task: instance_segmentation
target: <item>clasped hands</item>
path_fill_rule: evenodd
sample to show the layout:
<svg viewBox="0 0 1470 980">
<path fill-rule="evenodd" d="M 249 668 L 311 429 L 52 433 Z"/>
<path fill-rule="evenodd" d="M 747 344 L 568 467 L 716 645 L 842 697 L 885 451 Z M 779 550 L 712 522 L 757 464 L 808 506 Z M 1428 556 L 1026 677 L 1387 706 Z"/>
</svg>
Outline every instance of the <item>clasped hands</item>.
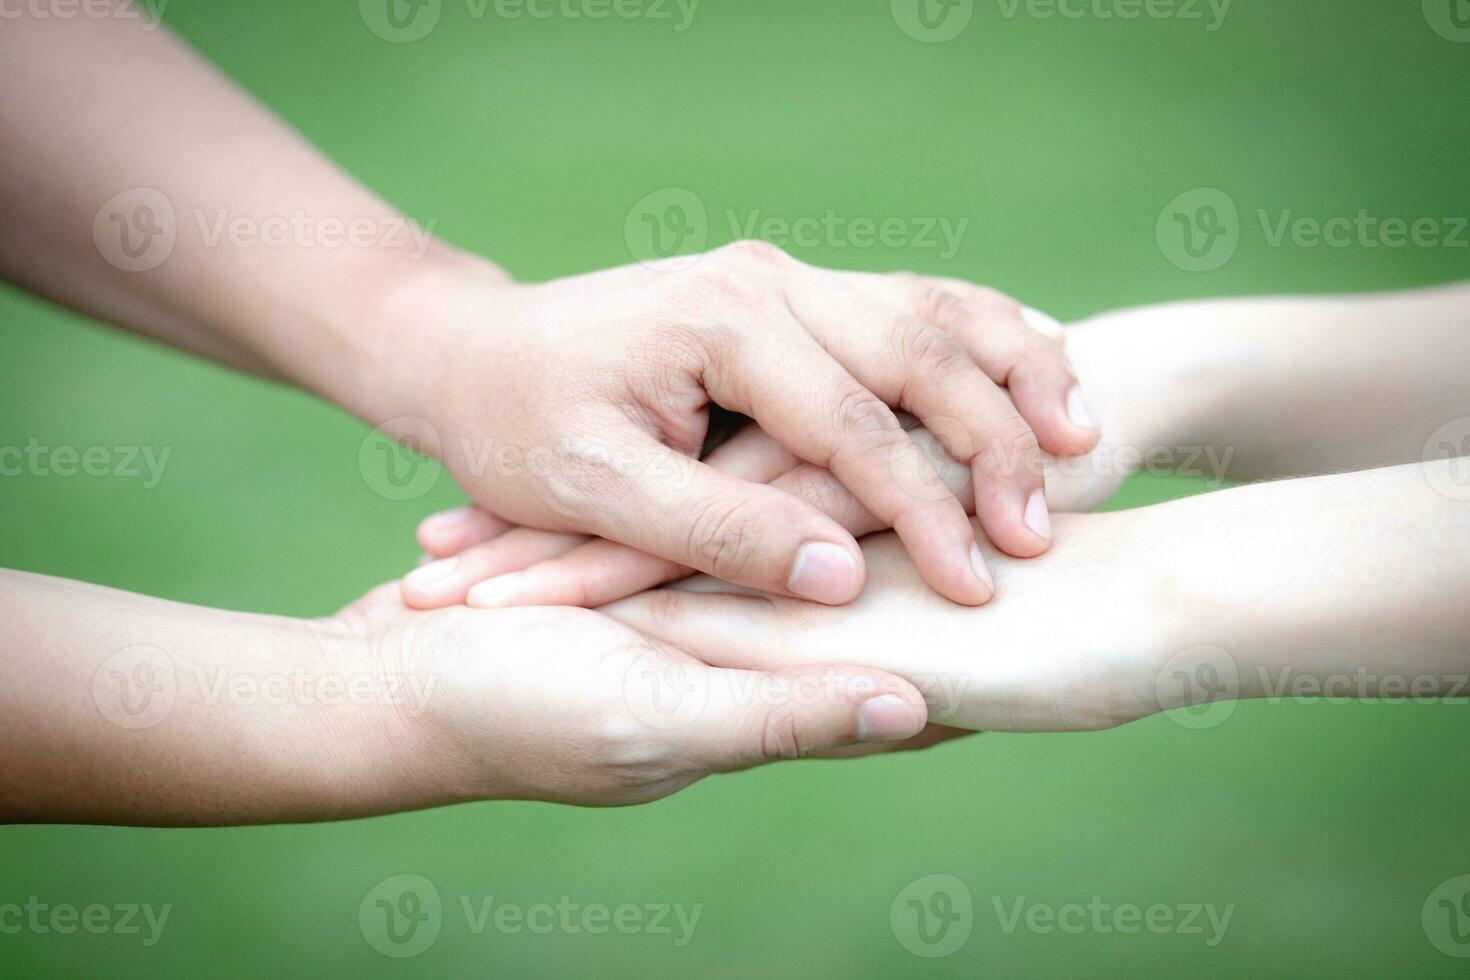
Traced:
<svg viewBox="0 0 1470 980">
<path fill-rule="evenodd" d="M 390 320 L 430 331 L 436 348 L 458 350 L 451 373 L 414 410 L 436 428 L 443 462 L 478 504 L 426 518 L 418 531 L 427 564 L 344 611 L 331 625 L 361 636 L 412 635 L 457 696 L 449 730 L 482 732 L 464 768 L 487 779 L 463 798 L 524 796 L 590 803 L 632 803 L 664 795 L 708 773 L 776 759 L 924 746 L 974 728 L 1055 726 L 1056 718 L 1003 725 L 955 685 L 972 681 L 976 647 L 1025 639 L 1028 622 L 1055 622 L 1056 601 L 1026 586 L 1027 565 L 1056 569 L 1099 546 L 1098 536 L 1068 520 L 1053 557 L 1051 509 L 1086 510 L 1108 498 L 1123 476 L 1074 467 L 1058 478 L 1058 461 L 1094 451 L 1103 432 L 1067 356 L 1061 326 L 996 291 L 949 279 L 826 272 L 804 265 L 763 243 L 737 243 L 681 266 L 637 266 L 536 286 L 517 286 L 472 261 L 397 294 L 384 306 Z M 556 465 L 510 476 L 474 461 L 487 444 L 551 449 Z M 700 460 L 712 403 L 754 420 Z M 1118 708 L 1078 703 L 1065 728 L 1116 723 Z M 1083 648 L 1061 646 L 1029 667 L 1038 678 Z M 701 572 L 674 591 L 649 589 Z M 647 467 L 610 465 L 630 453 Z M 442 748 L 465 752 L 463 735 Z M 567 452 L 590 442 L 604 452 Z"/>
</svg>

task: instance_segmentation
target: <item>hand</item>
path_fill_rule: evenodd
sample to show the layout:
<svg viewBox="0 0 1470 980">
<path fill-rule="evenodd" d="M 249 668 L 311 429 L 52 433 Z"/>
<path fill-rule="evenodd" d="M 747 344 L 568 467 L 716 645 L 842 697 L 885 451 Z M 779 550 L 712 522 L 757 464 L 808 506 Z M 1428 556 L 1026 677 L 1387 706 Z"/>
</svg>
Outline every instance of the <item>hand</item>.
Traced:
<svg viewBox="0 0 1470 980">
<path fill-rule="evenodd" d="M 402 580 L 403 599 L 409 606 L 428 609 L 463 603 L 483 609 L 519 605 L 570 605 L 595 607 L 692 574 L 690 567 L 603 539 L 518 528 L 474 505 L 430 516 L 419 525 L 418 542 L 433 561 Z M 1073 358 L 1093 400 L 1089 407 L 1101 420 L 1102 440 L 1089 455 L 1064 459 L 1045 456 L 1047 502 L 1052 511 L 1084 512 L 1105 504 L 1144 453 L 1140 435 L 1163 418 L 1167 406 L 1153 396 L 1153 386 L 1146 374 L 1129 370 L 1103 330 L 1076 331 Z M 767 482 L 812 504 L 857 537 L 882 529 L 884 525 L 865 510 L 830 472 L 800 461 L 755 426 L 744 429 L 705 459 L 709 465 L 750 481 Z M 931 461 L 943 482 L 936 491 L 973 501 L 970 470 L 946 454 L 933 435 L 908 416 L 899 415 L 916 446 Z M 1028 322 L 1065 345 L 1068 335 L 1043 314 L 1028 310 Z M 1120 455 L 1121 447 L 1137 451 Z"/>
<path fill-rule="evenodd" d="M 740 584 L 835 604 L 855 597 L 863 582 L 861 551 L 840 524 L 793 495 L 694 461 L 704 438 L 710 401 L 750 416 L 796 456 L 829 469 L 882 525 L 896 528 L 926 581 L 950 599 L 978 605 L 993 593 L 961 503 L 947 494 L 913 493 L 913 487 L 938 485 L 932 464 L 908 440 L 887 401 L 916 414 L 975 476 L 981 527 L 999 549 L 1019 557 L 1040 554 L 1050 541 L 1038 444 L 1056 453 L 1084 453 L 1098 441 L 1096 429 L 1072 421 L 1076 382 L 1060 346 L 1024 326 L 1014 302 L 977 287 L 912 277 L 839 274 L 813 269 L 762 243 L 742 243 L 712 252 L 688 269 L 635 266 L 536 286 L 512 286 L 479 271 L 440 270 L 398 294 L 385 315 L 404 332 L 392 348 L 407 353 L 398 373 L 403 403 L 432 425 L 445 464 L 472 497 L 509 521 L 559 532 L 594 534 Z"/>
<path fill-rule="evenodd" d="M 835 609 L 782 597 L 718 594 L 730 587 L 706 578 L 692 579 L 678 588 L 646 593 L 605 607 L 605 613 L 646 634 L 686 648 L 713 665 L 733 660 L 775 670 L 837 657 L 904 676 L 926 693 L 933 721 L 960 728 L 1011 731 L 1070 731 L 1109 728 L 1160 711 L 1157 678 L 1168 657 L 1167 620 L 1155 606 L 1159 564 L 1150 553 L 1159 544 L 1138 511 L 1098 515 L 1059 516 L 1057 544 L 1045 557 L 1024 563 L 996 554 L 996 580 L 1009 585 L 982 613 L 944 602 L 925 589 L 891 534 L 873 535 L 863 543 L 872 584 L 854 604 Z"/>
<path fill-rule="evenodd" d="M 399 603 L 395 584 L 379 588 L 318 627 L 326 634 L 352 636 L 383 676 L 410 678 L 412 690 L 424 692 L 422 716 L 406 722 L 407 731 L 386 740 L 403 751 L 402 766 L 380 765 L 384 778 L 401 779 L 400 768 L 435 774 L 433 788 L 388 806 L 392 809 L 480 799 L 531 799 L 586 805 L 619 805 L 645 802 L 671 794 L 709 774 L 802 756 L 863 754 L 890 749 L 922 747 L 956 734 L 936 725 L 926 730 L 923 696 L 906 681 L 880 670 L 825 665 L 770 672 L 710 667 L 672 647 L 648 640 L 597 612 L 567 609 L 409 611 Z"/>
</svg>

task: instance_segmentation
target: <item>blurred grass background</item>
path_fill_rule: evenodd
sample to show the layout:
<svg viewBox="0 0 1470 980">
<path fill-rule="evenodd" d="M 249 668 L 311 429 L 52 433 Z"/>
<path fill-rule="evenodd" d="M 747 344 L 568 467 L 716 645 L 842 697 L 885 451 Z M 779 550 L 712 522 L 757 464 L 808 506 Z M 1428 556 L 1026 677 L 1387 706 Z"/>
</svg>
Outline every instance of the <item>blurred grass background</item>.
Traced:
<svg viewBox="0 0 1470 980">
<path fill-rule="evenodd" d="M 1465 704 L 1240 705 L 1226 725 L 1192 732 L 1161 716 L 1105 735 L 977 737 L 921 755 L 848 764 L 802 763 L 710 780 L 662 804 L 613 812 L 499 802 L 329 826 L 189 831 L 33 827 L 0 829 L 0 901 L 172 903 L 164 940 L 151 949 L 128 936 L 0 935 L 0 975 L 307 975 L 906 976 L 1125 975 L 1407 977 L 1465 974 L 1424 937 L 1420 905 L 1440 881 L 1470 871 Z M 933 45 L 906 36 L 885 2 L 704 0 L 686 31 L 672 19 L 509 19 L 471 2 L 445 0 L 435 29 L 414 43 L 389 43 L 368 30 L 355 3 L 172 1 L 166 21 L 355 175 L 450 240 L 493 256 L 520 278 L 546 278 L 630 261 L 623 222 L 633 204 L 660 187 L 688 187 L 709 207 L 712 245 L 731 238 L 724 213 L 969 218 L 961 250 L 948 262 L 926 248 L 794 248 L 807 261 L 852 269 L 909 268 L 992 283 L 1066 319 L 1121 305 L 1206 295 L 1404 288 L 1470 276 L 1467 248 L 1269 247 L 1255 214 L 1470 216 L 1470 48 L 1432 31 L 1419 0 L 1236 0 L 1218 31 L 1185 19 L 1042 18 L 982 0 L 958 37 Z M 366 486 L 356 463 L 366 428 L 325 405 L 93 326 L 13 290 L 0 288 L 0 444 L 172 446 L 163 482 L 26 476 L 0 478 L 0 564 L 202 604 L 297 615 L 321 615 L 413 565 L 415 521 L 461 499 L 447 479 L 416 501 L 388 502 Z M 653 935 L 471 935 L 458 912 L 459 895 L 509 902 L 702 903 L 702 920 L 687 947 Z M 1201 936 L 1004 933 L 990 901 L 1083 902 L 1235 904 L 1226 941 L 1208 949 Z M 889 930 L 889 903 L 909 881 L 935 872 L 958 876 L 976 897 L 975 931 L 962 951 L 939 961 L 911 956 Z M 357 905 L 374 883 L 401 872 L 429 877 L 446 902 L 441 938 L 417 960 L 387 960 L 358 931 Z M 1189 274 L 1170 263 L 1155 236 L 1156 218 L 1175 195 L 1201 186 L 1223 189 L 1241 209 L 1240 251 L 1219 270 Z M 1201 489 L 1182 479 L 1136 478 L 1113 505 L 1133 506 Z"/>
</svg>

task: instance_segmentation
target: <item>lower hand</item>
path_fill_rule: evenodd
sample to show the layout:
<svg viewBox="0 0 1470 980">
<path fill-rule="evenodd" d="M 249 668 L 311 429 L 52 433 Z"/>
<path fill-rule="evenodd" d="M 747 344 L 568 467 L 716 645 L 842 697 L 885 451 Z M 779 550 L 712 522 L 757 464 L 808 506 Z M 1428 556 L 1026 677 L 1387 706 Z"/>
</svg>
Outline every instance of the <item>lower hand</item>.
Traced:
<svg viewBox="0 0 1470 980">
<path fill-rule="evenodd" d="M 604 612 L 644 633 L 684 647 L 714 665 L 734 660 L 780 670 L 836 657 L 903 675 L 927 693 L 932 721 L 959 728 L 1008 731 L 1071 731 L 1109 728 L 1159 711 L 1158 678 L 1168 659 L 1167 623 L 1155 607 L 1160 565 L 1153 553 L 1158 546 L 1147 511 L 1058 516 L 1058 543 L 1046 556 L 1023 563 L 993 554 L 997 578 L 1009 586 L 982 613 L 944 602 L 925 589 L 891 534 L 875 535 L 863 541 L 873 586 L 849 607 L 829 608 L 786 598 L 728 593 L 731 587 L 706 578 L 692 579 L 675 589 L 652 591 L 605 607 Z"/>
<path fill-rule="evenodd" d="M 383 773 L 399 780 L 401 768 L 435 773 L 429 789 L 413 789 L 411 797 L 381 802 L 377 809 L 397 809 L 481 799 L 530 799 L 585 805 L 619 805 L 646 802 L 675 792 L 711 773 L 743 769 L 781 759 L 923 747 L 951 734 L 937 726 L 927 730 L 924 698 L 909 682 L 880 669 L 819 664 L 770 671 L 710 666 L 660 641 L 651 641 L 600 613 L 574 609 L 471 610 L 461 607 L 427 614 L 402 608 L 395 585 L 386 584 L 318 627 L 355 637 L 385 675 L 409 677 L 424 692 L 423 713 L 387 743 L 404 748 L 403 766 L 381 765 Z"/>
</svg>

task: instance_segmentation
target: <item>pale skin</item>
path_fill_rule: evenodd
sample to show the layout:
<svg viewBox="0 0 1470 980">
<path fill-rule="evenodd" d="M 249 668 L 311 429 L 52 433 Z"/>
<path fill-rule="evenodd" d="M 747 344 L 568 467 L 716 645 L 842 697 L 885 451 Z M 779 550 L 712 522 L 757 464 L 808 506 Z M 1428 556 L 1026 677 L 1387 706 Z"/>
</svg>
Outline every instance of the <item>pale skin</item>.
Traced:
<svg viewBox="0 0 1470 980">
<path fill-rule="evenodd" d="M 876 582 L 859 603 L 834 609 L 786 598 L 651 592 L 594 612 L 566 608 L 408 611 L 390 584 L 334 619 L 310 623 L 200 609 L 11 572 L 0 595 L 11 630 L 1 649 L 12 681 L 0 694 L 6 784 L 17 788 L 0 806 L 5 819 L 179 824 L 327 819 L 484 798 L 530 798 L 594 804 L 638 802 L 678 789 L 703 775 L 795 754 L 848 754 L 933 744 L 969 728 L 1068 730 L 1106 727 L 1183 703 L 1196 688 L 1172 682 L 1231 664 L 1230 697 L 1256 696 L 1287 671 L 1287 684 L 1365 671 L 1370 685 L 1402 678 L 1417 686 L 1363 690 L 1388 696 L 1458 694 L 1470 629 L 1462 597 L 1470 545 L 1470 504 L 1435 490 L 1463 479 L 1464 460 L 1446 459 L 1361 473 L 1265 484 L 1126 513 L 1065 516 L 1057 549 L 1040 562 L 991 556 L 1015 588 L 984 610 L 966 611 L 926 591 L 890 535 L 867 540 Z M 1159 309 L 1111 315 L 1074 334 L 1105 391 L 1104 424 L 1125 443 L 1189 446 L 1189 426 L 1170 415 L 1206 377 L 1217 386 L 1213 408 L 1229 412 L 1231 389 L 1266 398 L 1249 373 L 1200 374 L 1188 330 L 1157 330 Z M 1394 408 L 1402 427 L 1427 432 L 1470 411 L 1454 374 L 1464 342 L 1465 290 L 1378 298 L 1423 321 L 1418 345 L 1403 321 L 1373 362 L 1381 377 L 1403 379 Z M 132 672 L 108 670 L 111 656 L 139 645 L 164 651 L 179 678 L 169 714 L 138 732 L 118 725 L 102 707 Z M 1270 458 L 1295 439 L 1402 458 L 1425 434 L 1385 434 L 1359 413 L 1344 411 L 1268 428 L 1237 459 Z M 314 694 L 271 705 L 253 691 L 299 673 L 309 677 L 410 676 L 428 696 L 409 704 L 330 705 Z M 1122 474 L 1101 470 L 1052 480 L 1078 507 L 1103 500 Z M 1338 380 L 1302 365 L 1322 389 L 1281 398 L 1337 398 Z M 1213 305 L 1212 342 L 1229 346 L 1228 304 Z M 1308 359 L 1324 338 L 1306 330 L 1299 352 L 1280 347 L 1272 357 Z M 1153 338 L 1146 369 L 1133 370 L 1140 335 Z M 1191 383 L 1180 389 L 1169 369 L 1171 344 Z M 692 704 L 699 709 L 687 724 L 662 725 Z M 231 679 L 254 682 L 235 698 Z M 821 665 L 833 656 L 860 666 Z"/>
<path fill-rule="evenodd" d="M 845 755 L 927 746 L 947 733 L 925 726 L 923 695 L 905 680 L 877 669 L 825 666 L 773 672 L 716 669 L 597 613 L 575 609 L 411 611 L 401 606 L 394 585 L 383 586 L 333 617 L 308 621 L 200 608 L 43 576 L 0 571 L 0 616 L 7 624 L 0 652 L 8 683 L 0 687 L 0 821 L 185 826 L 332 820 L 487 799 L 531 799 L 596 806 L 642 803 L 670 794 L 707 775 L 800 756 Z M 702 692 L 699 711 L 670 716 L 661 683 Z"/>
<path fill-rule="evenodd" d="M 764 667 L 788 666 L 843 650 L 856 662 L 893 670 L 927 690 L 933 720 L 961 728 L 1049 732 L 1105 728 L 1184 704 L 1209 686 L 1186 688 L 1170 679 L 1228 675 L 1235 680 L 1213 696 L 1254 698 L 1284 691 L 1348 689 L 1361 696 L 1459 696 L 1470 694 L 1470 618 L 1462 599 L 1470 564 L 1470 500 L 1463 444 L 1433 439 L 1446 423 L 1470 419 L 1470 392 L 1462 378 L 1470 351 L 1470 288 L 1460 286 L 1370 297 L 1231 301 L 1171 305 L 1109 314 L 1069 332 L 1067 346 L 1103 410 L 1104 438 L 1091 467 L 1061 467 L 1049 482 L 1055 505 L 1084 509 L 1103 500 L 1125 474 L 1118 462 L 1215 448 L 1216 479 L 1244 480 L 1418 459 L 1419 463 L 1318 479 L 1275 482 L 1126 513 L 1061 517 L 1066 532 L 1046 559 L 1019 568 L 997 556 L 997 568 L 1019 589 L 982 616 L 954 615 L 915 592 L 913 573 L 884 534 L 864 540 L 877 588 L 854 606 L 832 611 L 777 596 L 706 595 L 731 589 L 711 579 L 695 579 L 682 591 L 647 592 L 603 610 L 669 643 L 696 643 L 701 657 L 756 657 Z M 561 553 L 532 566 L 524 602 L 577 591 L 606 596 L 688 573 L 606 543 L 552 542 L 470 510 L 425 523 L 420 541 L 487 536 L 475 560 L 513 563 L 540 544 Z M 832 514 L 858 533 L 875 528 L 872 519 L 830 479 L 819 494 Z M 940 465 L 952 487 L 964 478 L 957 467 Z"/>
<path fill-rule="evenodd" d="M 172 39 L 120 20 L 33 21 L 23 16 L 0 33 L 1 204 L 0 271 L 31 289 L 102 319 L 252 372 L 303 386 L 396 433 L 407 416 L 429 423 L 449 470 L 502 517 L 472 512 L 456 549 L 519 523 L 557 531 L 511 531 L 557 555 L 595 535 L 635 574 L 606 574 L 578 600 L 596 604 L 698 568 L 777 597 L 637 596 L 607 611 L 647 629 L 642 635 L 602 613 L 573 609 L 405 610 L 391 584 L 328 620 L 306 622 L 190 607 L 17 572 L 0 575 L 7 685 L 0 694 L 5 820 L 199 824 L 329 819 L 498 797 L 608 805 L 656 799 L 707 775 L 781 758 L 924 746 L 954 733 L 943 724 L 1028 730 L 1103 727 L 1173 705 L 1142 680 L 1202 643 L 1228 650 L 1244 681 L 1281 664 L 1311 676 L 1351 664 L 1445 679 L 1464 666 L 1465 614 L 1446 588 L 1464 581 L 1465 505 L 1419 485 L 1460 473 L 1454 461 L 1242 490 L 1125 515 L 1068 518 L 1066 550 L 1020 567 L 1051 544 L 1039 451 L 1051 452 L 1053 505 L 1099 503 L 1124 472 L 1069 474 L 1063 463 L 1099 444 L 1099 417 L 1113 445 L 1227 445 L 1240 451 L 1237 477 L 1415 459 L 1431 425 L 1464 415 L 1465 290 L 1350 301 L 1267 301 L 1121 313 L 1069 345 L 1104 387 L 1089 413 L 1063 349 L 1006 296 L 955 280 L 825 273 L 755 242 L 724 249 L 685 269 L 637 266 L 536 286 L 515 285 L 494 265 L 436 242 L 421 257 L 401 248 L 208 245 L 192 215 L 398 217 Z M 180 215 L 174 253 L 148 272 L 119 269 L 94 237 L 94 221 L 113 192 L 157 187 Z M 487 444 L 557 447 L 612 431 L 613 448 L 683 460 L 694 478 L 677 486 L 606 471 L 600 454 L 569 450 L 549 480 L 508 479 L 472 465 Z M 713 466 L 693 466 L 711 401 L 754 416 L 766 432 Z M 793 598 L 846 603 L 863 589 L 865 560 L 852 535 L 896 526 L 912 564 L 882 535 L 867 546 L 882 591 L 834 612 Z M 1018 594 L 984 613 L 962 611 L 995 595 L 991 564 Z M 940 643 L 914 659 L 913 622 L 932 621 Z M 991 545 L 980 559 L 960 499 L 975 507 Z M 934 434 L 907 437 L 889 406 L 915 413 Z M 703 639 L 714 667 L 657 638 Z M 956 658 L 987 637 L 998 653 L 973 668 Z M 947 702 L 917 689 L 936 673 L 961 694 Z M 143 702 L 168 708 L 148 727 L 128 727 Z M 1198 347 L 1168 345 L 1186 320 L 1198 326 Z M 356 678 L 369 682 L 365 704 L 335 693 Z M 844 648 L 859 666 L 821 665 L 822 652 Z M 1111 634 L 1120 608 L 1149 628 Z M 1270 603 L 1280 614 L 1265 622 L 1243 615 Z M 1160 576 L 1171 542 L 1179 573 Z M 961 463 L 924 452 L 937 441 Z M 1233 355 L 1211 370 L 1212 349 Z"/>
<path fill-rule="evenodd" d="M 744 480 L 698 461 L 712 403 L 752 417 L 788 452 L 826 468 L 904 540 L 925 580 L 950 600 L 976 606 L 990 600 L 994 587 L 959 498 L 906 493 L 899 474 L 933 472 L 900 428 L 895 408 L 932 421 L 950 453 L 971 467 L 975 488 L 967 499 L 990 540 L 1009 555 L 1036 557 L 1052 542 L 1039 454 L 1084 454 L 1099 435 L 1061 345 L 1027 326 L 1015 300 L 969 283 L 907 275 L 840 274 L 807 266 L 763 242 L 737 242 L 691 261 L 637 264 L 540 284 L 518 284 L 492 262 L 422 237 L 398 212 L 354 181 L 163 29 L 125 18 L 40 18 L 21 10 L 0 33 L 0 205 L 11 218 L 0 229 L 0 275 L 89 315 L 251 372 L 299 386 L 438 456 L 472 497 L 522 526 L 604 537 L 743 585 L 840 605 L 862 591 L 863 560 L 852 534 L 815 507 L 762 481 Z M 131 268 L 134 252 L 165 226 L 174 232 L 173 248 L 152 268 Z M 152 195 L 147 210 L 110 201 L 139 189 Z M 343 240 L 344 224 L 365 221 L 370 234 Z M 544 466 L 498 465 L 503 453 Z"/>
<path fill-rule="evenodd" d="M 1463 366 L 1470 362 L 1470 284 L 1368 296 L 1243 299 L 1168 304 L 1104 314 L 1070 328 L 1061 336 L 1091 396 L 1104 429 L 1101 444 L 1087 457 L 1047 460 L 1049 504 L 1058 512 L 1089 511 L 1105 501 L 1126 476 L 1143 466 L 1187 469 L 1218 482 L 1241 482 L 1405 463 L 1422 458 L 1429 436 L 1444 423 L 1470 414 Z M 479 508 L 469 507 L 431 516 L 419 528 L 419 543 L 435 562 L 404 578 L 404 601 L 422 609 L 463 602 L 486 609 L 515 604 L 599 605 L 690 574 L 689 568 L 607 542 L 519 529 Z M 882 527 L 831 475 L 784 452 L 757 430 L 749 429 L 716 453 L 716 462 L 790 488 L 860 536 Z M 926 432 L 911 435 L 933 460 L 947 486 L 963 499 L 968 486 L 966 468 L 947 458 Z"/>
</svg>

